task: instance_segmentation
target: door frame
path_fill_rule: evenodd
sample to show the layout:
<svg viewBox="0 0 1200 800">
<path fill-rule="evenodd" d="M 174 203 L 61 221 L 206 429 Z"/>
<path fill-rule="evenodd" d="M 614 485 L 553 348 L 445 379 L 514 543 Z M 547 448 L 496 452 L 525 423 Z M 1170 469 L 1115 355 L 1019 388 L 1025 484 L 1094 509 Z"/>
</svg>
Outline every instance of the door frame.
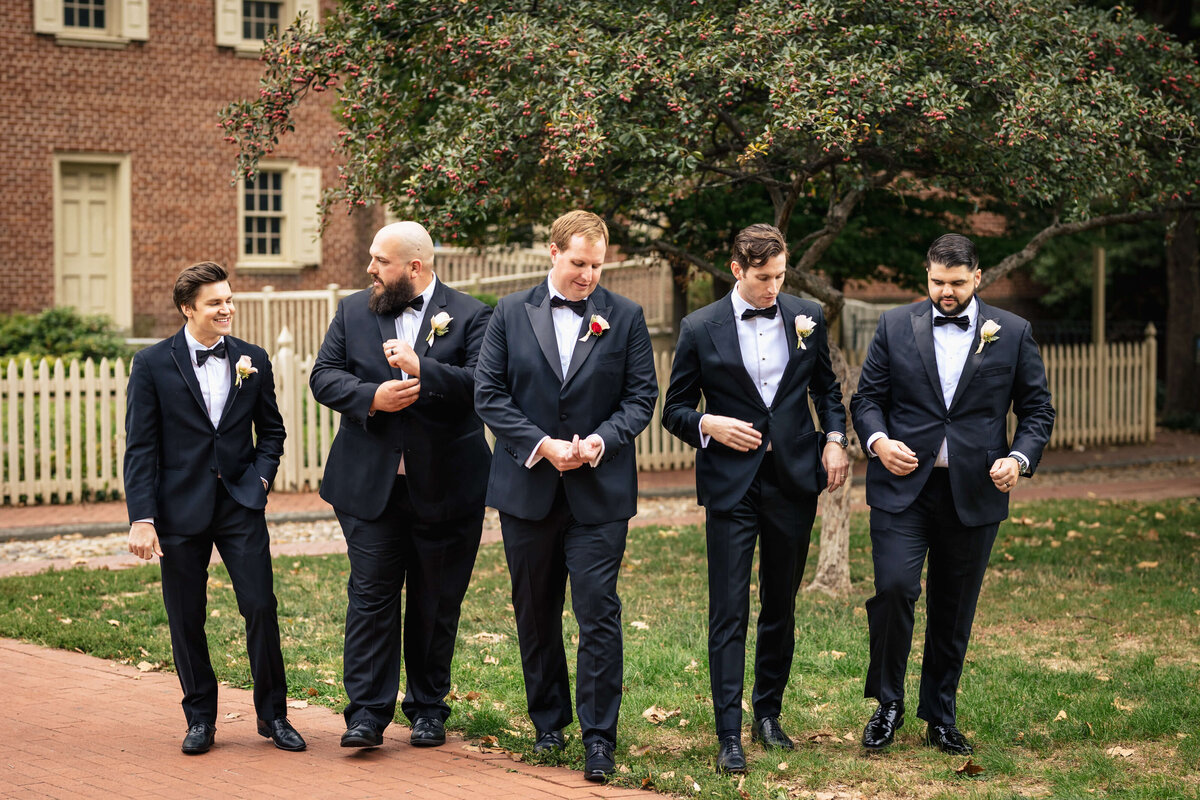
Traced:
<svg viewBox="0 0 1200 800">
<path fill-rule="evenodd" d="M 74 164 L 96 164 L 116 167 L 113 215 L 115 228 L 113 232 L 113 257 L 115 266 L 113 292 L 115 303 L 112 322 L 128 334 L 132 329 L 131 190 L 131 156 L 127 154 L 80 152 L 58 152 L 53 155 L 53 199 L 54 303 L 60 302 L 58 294 L 63 271 L 63 257 L 60 247 L 63 232 L 61 179 L 63 166 Z"/>
</svg>

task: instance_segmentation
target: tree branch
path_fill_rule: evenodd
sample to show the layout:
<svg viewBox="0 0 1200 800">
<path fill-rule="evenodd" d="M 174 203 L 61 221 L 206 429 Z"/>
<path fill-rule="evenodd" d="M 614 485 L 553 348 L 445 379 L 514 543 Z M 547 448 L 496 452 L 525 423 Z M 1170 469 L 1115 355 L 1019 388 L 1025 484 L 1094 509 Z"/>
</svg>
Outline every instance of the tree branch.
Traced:
<svg viewBox="0 0 1200 800">
<path fill-rule="evenodd" d="M 661 240 L 654 240 L 639 248 L 633 248 L 632 252 L 636 253 L 648 250 L 654 250 L 690 264 L 722 281 L 729 282 L 732 278 L 731 274 L 722 270 L 710 262 L 696 256 L 682 248 Z"/>
</svg>

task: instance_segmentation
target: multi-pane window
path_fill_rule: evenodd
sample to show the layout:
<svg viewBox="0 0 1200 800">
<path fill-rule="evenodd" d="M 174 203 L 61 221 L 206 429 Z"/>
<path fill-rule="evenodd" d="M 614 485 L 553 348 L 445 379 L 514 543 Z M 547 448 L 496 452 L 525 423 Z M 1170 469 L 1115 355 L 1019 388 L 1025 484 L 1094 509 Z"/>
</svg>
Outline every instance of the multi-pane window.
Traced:
<svg viewBox="0 0 1200 800">
<path fill-rule="evenodd" d="M 242 38 L 248 40 L 262 40 L 278 31 L 283 4 L 282 0 L 242 0 Z"/>
<path fill-rule="evenodd" d="M 252 181 L 246 181 L 244 185 L 244 221 L 242 253 L 244 257 L 278 257 L 282 255 L 284 211 L 284 171 L 263 171 Z"/>
<path fill-rule="evenodd" d="M 106 0 L 63 0 L 63 27 L 72 28 L 92 29 L 103 31 L 106 27 Z"/>
</svg>

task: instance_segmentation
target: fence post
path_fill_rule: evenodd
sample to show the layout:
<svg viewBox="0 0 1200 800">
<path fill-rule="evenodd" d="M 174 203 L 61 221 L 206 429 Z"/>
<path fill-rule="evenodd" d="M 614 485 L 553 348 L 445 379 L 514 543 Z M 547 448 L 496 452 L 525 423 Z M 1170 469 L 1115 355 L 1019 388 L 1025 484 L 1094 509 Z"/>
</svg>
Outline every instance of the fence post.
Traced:
<svg viewBox="0 0 1200 800">
<path fill-rule="evenodd" d="M 1147 379 L 1145 383 L 1146 433 L 1148 442 L 1154 442 L 1156 433 L 1156 383 L 1157 353 L 1156 328 L 1151 321 L 1145 328 L 1145 356 L 1147 360 L 1146 369 Z"/>
<path fill-rule="evenodd" d="M 273 361 L 277 384 L 278 405 L 284 422 L 285 430 L 292 431 L 293 435 L 302 430 L 302 424 L 298 412 L 301 406 L 298 398 L 296 361 L 294 355 L 294 337 L 285 325 L 278 336 L 276 352 Z M 281 491 L 292 491 L 296 487 L 293 475 L 297 458 L 293 448 L 284 448 L 276 480 L 275 489 Z"/>
<path fill-rule="evenodd" d="M 329 293 L 327 300 L 327 312 L 325 322 L 326 327 L 335 318 L 338 302 L 338 293 L 341 286 L 337 283 L 329 283 L 326 287 Z M 311 354 L 302 354 L 306 356 Z"/>
<path fill-rule="evenodd" d="M 270 333 L 273 329 L 271 322 L 271 309 L 272 293 L 275 291 L 273 286 L 268 285 L 262 287 L 262 328 L 260 334 L 260 338 L 253 341 L 265 343 L 270 341 Z"/>
</svg>

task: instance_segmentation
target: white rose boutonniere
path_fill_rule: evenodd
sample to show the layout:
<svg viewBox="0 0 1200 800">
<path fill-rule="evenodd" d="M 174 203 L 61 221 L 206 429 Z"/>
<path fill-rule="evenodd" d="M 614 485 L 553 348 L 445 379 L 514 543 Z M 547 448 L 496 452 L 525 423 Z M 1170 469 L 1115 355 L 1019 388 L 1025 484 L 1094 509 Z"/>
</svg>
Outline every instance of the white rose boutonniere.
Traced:
<svg viewBox="0 0 1200 800">
<path fill-rule="evenodd" d="M 236 375 L 235 386 L 240 387 L 241 383 L 251 375 L 258 372 L 257 368 L 253 366 L 252 361 L 249 355 L 242 355 L 235 366 L 235 373 Z"/>
<path fill-rule="evenodd" d="M 816 327 L 816 322 L 810 317 L 806 315 L 797 315 L 794 320 L 795 330 L 797 337 L 797 348 L 807 350 L 804 340 L 812 334 Z"/>
<path fill-rule="evenodd" d="M 974 354 L 979 355 L 986 344 L 996 341 L 1001 327 L 998 323 L 993 320 L 986 320 L 982 326 L 981 331 L 981 339 L 978 347 Z"/>
<path fill-rule="evenodd" d="M 594 314 L 589 323 L 587 331 L 578 341 L 585 341 L 593 335 L 600 337 L 610 326 L 606 319 L 598 314 Z"/>
<path fill-rule="evenodd" d="M 432 346 L 435 336 L 438 337 L 445 335 L 448 331 L 449 325 L 453 318 L 446 312 L 440 312 L 431 319 L 431 329 L 426 339 L 427 345 Z"/>
</svg>

